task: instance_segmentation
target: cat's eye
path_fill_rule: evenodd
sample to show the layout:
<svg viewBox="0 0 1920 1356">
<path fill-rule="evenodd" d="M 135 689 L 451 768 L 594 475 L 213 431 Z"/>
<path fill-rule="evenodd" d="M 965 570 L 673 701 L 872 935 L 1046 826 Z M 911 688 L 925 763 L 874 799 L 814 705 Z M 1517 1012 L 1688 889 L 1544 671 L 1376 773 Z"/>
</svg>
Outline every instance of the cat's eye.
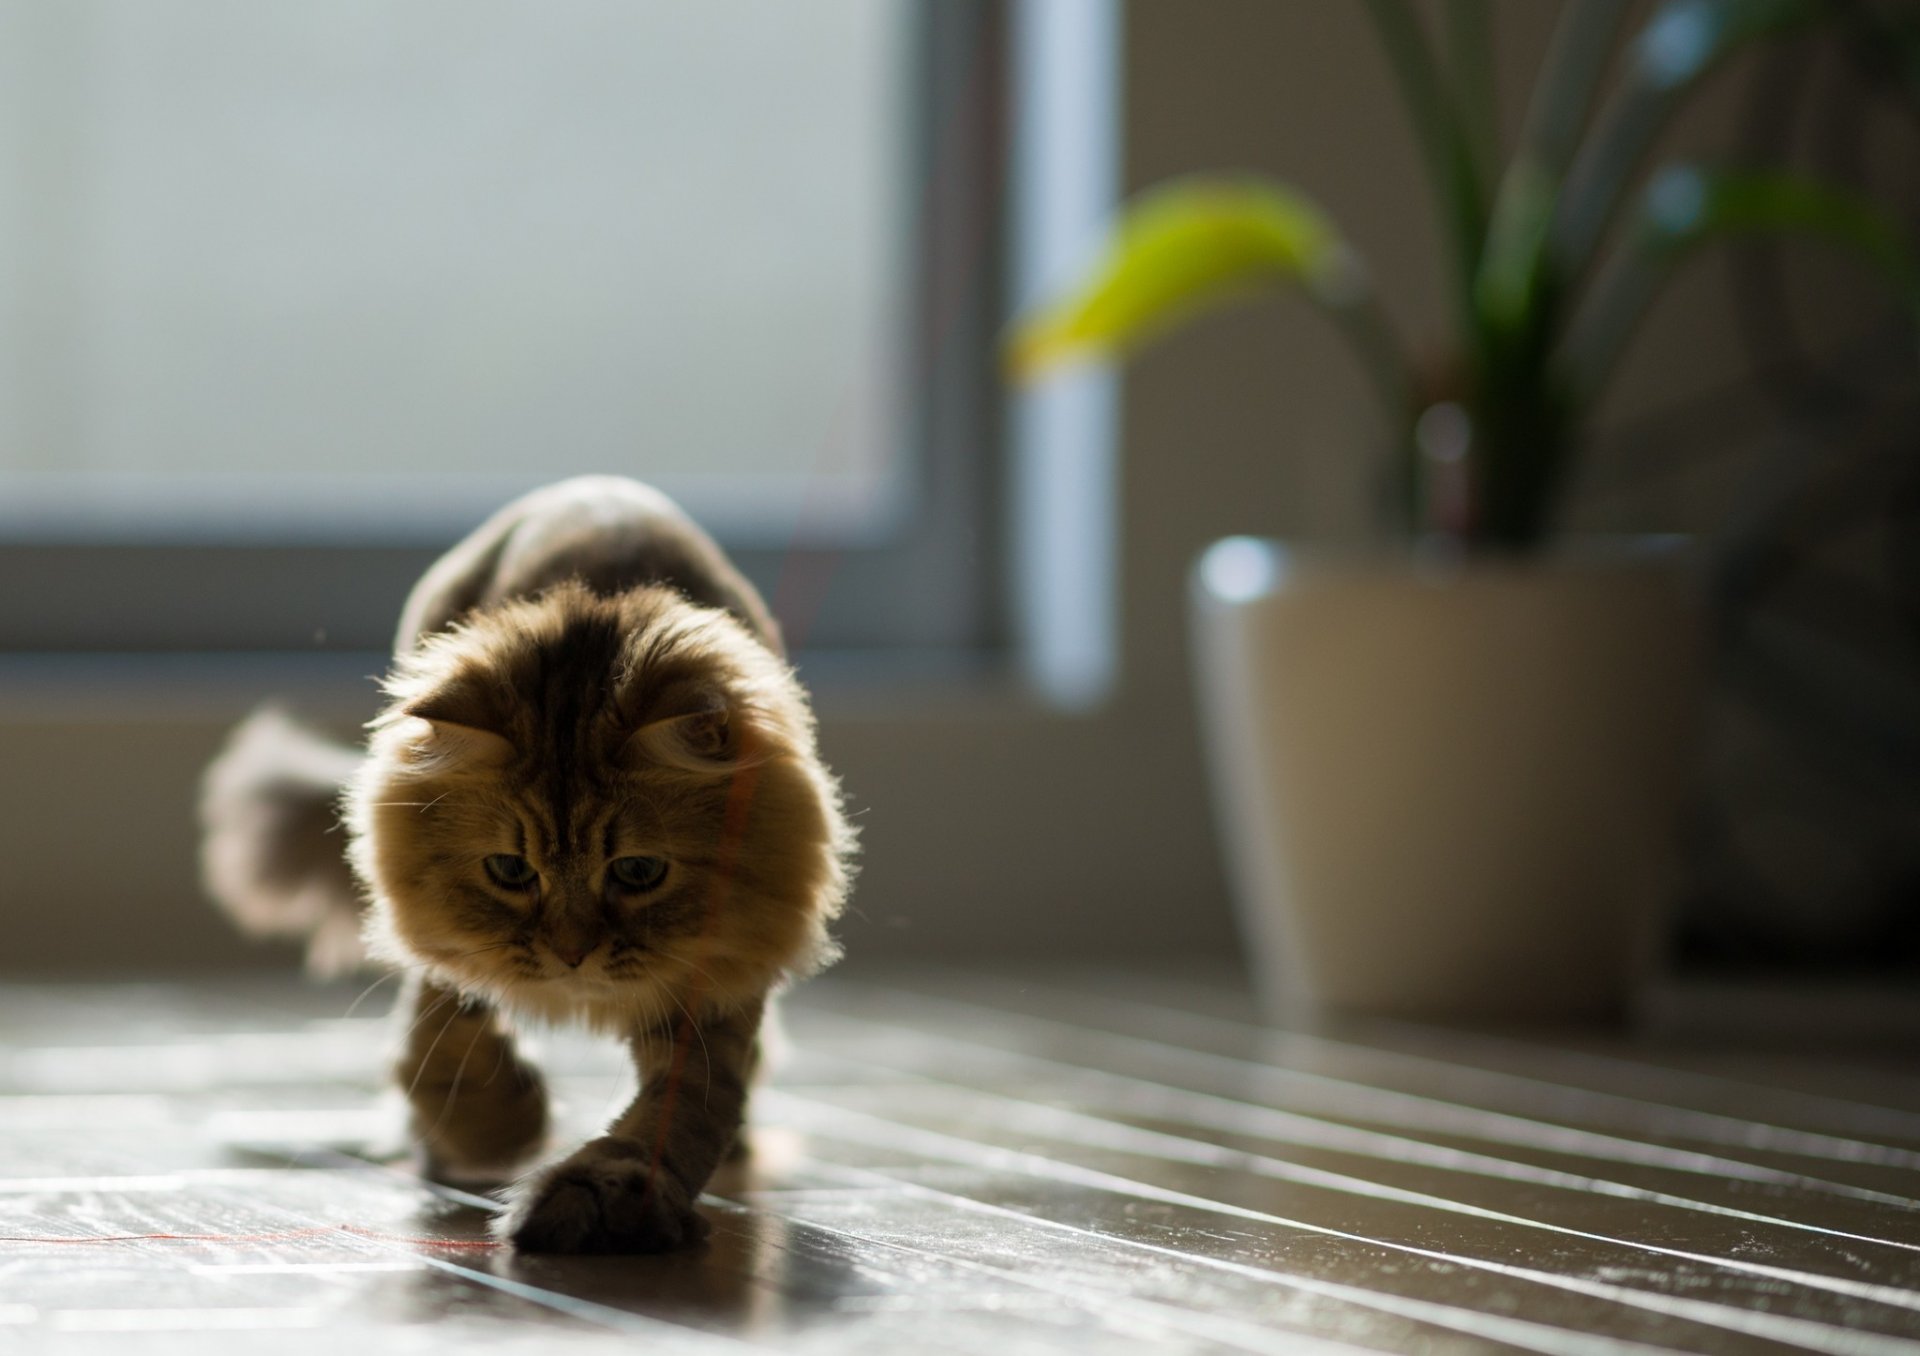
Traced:
<svg viewBox="0 0 1920 1356">
<path fill-rule="evenodd" d="M 665 858 L 646 856 L 616 858 L 610 865 L 609 873 L 614 882 L 623 888 L 636 891 L 648 891 L 658 887 L 667 875 L 668 864 Z"/>
<path fill-rule="evenodd" d="M 486 857 L 483 867 L 494 882 L 504 887 L 518 890 L 527 888 L 537 880 L 539 874 L 524 857 L 511 854 L 497 854 Z"/>
</svg>

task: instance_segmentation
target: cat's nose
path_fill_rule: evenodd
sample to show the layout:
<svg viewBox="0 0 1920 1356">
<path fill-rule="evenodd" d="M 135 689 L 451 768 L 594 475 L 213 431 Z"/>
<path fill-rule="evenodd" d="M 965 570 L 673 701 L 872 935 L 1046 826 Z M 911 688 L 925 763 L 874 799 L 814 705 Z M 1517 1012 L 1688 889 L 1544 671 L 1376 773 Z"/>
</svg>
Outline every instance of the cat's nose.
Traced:
<svg viewBox="0 0 1920 1356">
<path fill-rule="evenodd" d="M 550 948 L 558 959 L 571 968 L 577 968 L 595 947 L 591 945 L 582 943 L 549 943 Z"/>
</svg>

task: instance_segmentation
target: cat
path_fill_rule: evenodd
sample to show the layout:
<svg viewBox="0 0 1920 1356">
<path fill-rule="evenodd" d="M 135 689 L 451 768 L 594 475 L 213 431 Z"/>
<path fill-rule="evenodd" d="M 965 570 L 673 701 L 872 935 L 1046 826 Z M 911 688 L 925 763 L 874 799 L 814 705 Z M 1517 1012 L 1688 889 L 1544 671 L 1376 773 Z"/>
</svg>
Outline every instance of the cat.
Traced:
<svg viewBox="0 0 1920 1356">
<path fill-rule="evenodd" d="M 855 846 L 837 783 L 818 756 L 813 716 L 765 603 L 707 535 L 661 493 L 631 480 L 587 476 L 550 486 L 511 503 L 435 563 L 404 606 L 386 698 L 363 754 L 335 748 L 269 709 L 246 721 L 208 772 L 203 799 L 203 859 L 209 892 L 250 930 L 304 932 L 316 968 L 351 964 L 358 935 L 376 960 L 404 970 L 407 1031 L 394 1072 L 410 1103 L 412 1131 L 429 1171 L 448 1180 L 485 1180 L 537 1153 L 549 1128 L 543 1079 L 517 1049 L 508 1018 L 579 1022 L 626 1042 L 640 1074 L 640 1093 L 599 1138 L 515 1183 L 497 1231 L 523 1251 L 658 1252 L 697 1242 L 708 1228 L 693 1206 L 716 1166 L 737 1144 L 769 999 L 780 987 L 836 958 L 826 927 L 845 904 Z M 344 807 L 345 865 L 323 848 L 336 801 Z"/>
</svg>

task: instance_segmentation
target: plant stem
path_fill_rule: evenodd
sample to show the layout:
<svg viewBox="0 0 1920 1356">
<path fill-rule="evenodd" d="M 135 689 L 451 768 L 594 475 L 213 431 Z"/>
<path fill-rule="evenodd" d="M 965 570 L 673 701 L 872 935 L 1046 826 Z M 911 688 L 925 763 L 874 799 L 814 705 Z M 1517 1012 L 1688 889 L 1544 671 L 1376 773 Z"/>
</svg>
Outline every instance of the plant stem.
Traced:
<svg viewBox="0 0 1920 1356">
<path fill-rule="evenodd" d="M 1524 161 L 1556 180 L 1566 172 L 1587 117 L 1593 95 L 1610 56 L 1617 28 L 1627 9 L 1629 0 L 1569 0 L 1554 33 L 1522 127 L 1519 161 Z"/>
<path fill-rule="evenodd" d="M 1577 402 L 1589 404 L 1599 399 L 1620 356 L 1659 289 L 1665 270 L 1630 241 L 1605 263 L 1569 328 L 1561 348 Z"/>
<path fill-rule="evenodd" d="M 1419 532 L 1422 515 L 1418 467 L 1409 433 L 1416 413 L 1414 379 L 1405 351 L 1385 313 L 1369 293 L 1342 303 L 1321 302 L 1319 307 L 1353 350 L 1374 389 L 1389 437 L 1397 440 L 1390 465 L 1390 493 L 1393 512 L 1400 518 L 1399 527 L 1410 538 Z"/>
<path fill-rule="evenodd" d="M 1458 96 L 1461 133 L 1472 155 L 1477 181 L 1490 186 L 1498 176 L 1500 163 L 1499 100 L 1493 61 L 1493 45 L 1488 0 L 1449 0 L 1445 12 L 1448 62 Z"/>
<path fill-rule="evenodd" d="M 1368 11 L 1393 70 L 1453 246 L 1457 287 L 1464 324 L 1471 326 L 1473 281 L 1477 271 L 1485 225 L 1482 193 L 1456 110 L 1442 84 L 1424 33 L 1406 0 L 1367 0 Z"/>
<path fill-rule="evenodd" d="M 1578 423 L 1578 391 L 1561 389 L 1553 353 L 1562 321 L 1563 287 L 1551 235 L 1558 197 L 1626 5 L 1625 0 L 1572 0 L 1556 27 L 1545 65 L 1531 97 L 1517 154 L 1501 180 L 1477 282 L 1475 326 L 1471 332 L 1473 444 L 1478 499 L 1474 533 L 1482 541 L 1518 548 L 1544 534 L 1568 441 Z"/>
<path fill-rule="evenodd" d="M 1529 343 L 1490 362 L 1480 376 L 1472 405 L 1476 502 L 1471 534 L 1475 544 L 1513 551 L 1533 550 L 1548 536 L 1564 470 L 1571 457 L 1576 421 L 1543 345 Z"/>
<path fill-rule="evenodd" d="M 1391 421 L 1401 421 L 1408 417 L 1413 401 L 1412 374 L 1402 346 L 1385 314 L 1370 293 L 1357 298 L 1339 303 L 1321 303 L 1321 309 L 1349 342 L 1366 372 L 1385 415 Z"/>
<path fill-rule="evenodd" d="M 1575 283 L 1588 267 L 1620 204 L 1627 182 L 1676 101 L 1672 94 L 1641 82 L 1630 82 L 1615 100 L 1605 120 L 1572 168 L 1555 219 L 1553 253 L 1570 283 Z"/>
</svg>

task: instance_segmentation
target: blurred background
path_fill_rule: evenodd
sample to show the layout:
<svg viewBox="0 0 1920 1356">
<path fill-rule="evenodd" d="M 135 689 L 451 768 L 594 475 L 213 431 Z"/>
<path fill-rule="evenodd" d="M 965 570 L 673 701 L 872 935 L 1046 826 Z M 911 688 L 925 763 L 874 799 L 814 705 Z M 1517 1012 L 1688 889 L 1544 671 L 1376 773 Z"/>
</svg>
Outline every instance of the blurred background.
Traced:
<svg viewBox="0 0 1920 1356">
<path fill-rule="evenodd" d="M 1448 305 L 1416 147 L 1362 3 L 1118 0 L 382 0 L 312 6 L 231 0 L 0 0 L 0 821 L 2 966 L 18 974 L 288 964 L 295 953 L 239 941 L 200 895 L 194 858 L 196 778 L 230 724 L 268 695 L 346 731 L 371 715 L 399 602 L 425 564 L 505 498 L 583 470 L 633 474 L 667 488 L 738 555 L 788 627 L 864 835 L 866 868 L 843 932 L 851 959 L 1230 956 L 1237 945 L 1195 726 L 1185 604 L 1189 566 L 1209 541 L 1242 532 L 1359 549 L 1377 535 L 1363 375 L 1306 308 L 1280 301 L 1215 317 L 1115 374 L 1089 371 L 1016 393 L 1000 374 L 1008 323 L 1083 271 L 1115 204 L 1138 188 L 1196 170 L 1261 170 L 1311 191 L 1371 262 L 1385 307 L 1408 335 L 1437 334 Z M 1572 528 L 1704 533 L 1715 697 L 1673 937 L 1691 969 L 1913 973 L 1920 950 L 1920 429 L 1911 334 L 1875 279 L 1817 250 L 1753 241 L 1691 264 L 1658 301 L 1604 405 L 1569 508 Z M 1841 23 L 1736 53 L 1662 135 L 1694 156 L 1779 158 L 1842 179 L 1920 224 L 1919 60 Z M 1490 5 L 1499 123 L 1511 136 L 1563 6 L 1512 0 Z"/>
</svg>

